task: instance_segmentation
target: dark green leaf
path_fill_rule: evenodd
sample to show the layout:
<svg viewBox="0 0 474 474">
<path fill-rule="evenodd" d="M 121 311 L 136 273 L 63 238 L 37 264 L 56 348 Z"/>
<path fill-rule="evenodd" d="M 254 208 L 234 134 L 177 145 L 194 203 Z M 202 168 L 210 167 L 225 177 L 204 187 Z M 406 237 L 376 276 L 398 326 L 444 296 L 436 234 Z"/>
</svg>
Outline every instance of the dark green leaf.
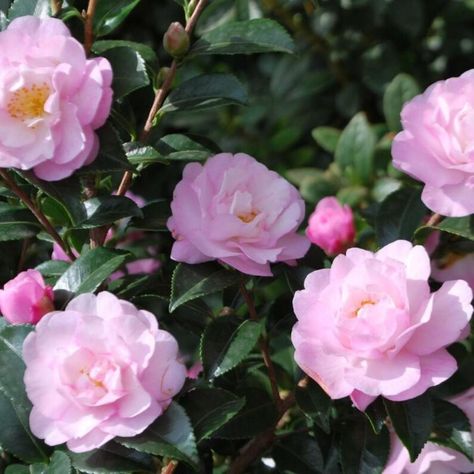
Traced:
<svg viewBox="0 0 474 474">
<path fill-rule="evenodd" d="M 309 380 L 307 385 L 304 387 L 297 386 L 295 394 L 297 404 L 306 415 L 312 419 L 328 434 L 330 430 L 330 411 L 332 406 L 332 402 L 330 398 L 313 380 Z"/>
<path fill-rule="evenodd" d="M 275 461 L 279 472 L 289 472 L 299 474 L 322 473 L 324 468 L 324 459 L 318 444 L 316 440 L 305 434 L 294 433 L 283 438 L 275 443 L 272 452 L 272 456 Z"/>
<path fill-rule="evenodd" d="M 10 206 L 4 203 L 0 203 L 0 241 L 17 240 L 35 236 L 42 229 L 32 214 L 29 210 L 23 208 Z"/>
<path fill-rule="evenodd" d="M 457 406 L 445 400 L 433 400 L 434 416 L 434 429 L 429 440 L 458 451 L 473 461 L 473 449 L 471 425 L 469 419 L 463 411 Z"/>
<path fill-rule="evenodd" d="M 157 62 L 157 57 L 155 51 L 149 46 L 145 44 L 131 41 L 119 40 L 100 40 L 93 43 L 92 50 L 96 55 L 103 55 L 107 51 L 119 47 L 124 47 L 135 50 L 145 61 L 153 64 Z"/>
<path fill-rule="evenodd" d="M 247 103 L 247 92 L 243 86 L 236 77 L 230 74 L 208 74 L 194 77 L 184 82 L 170 93 L 159 113 L 164 113 L 181 110 L 200 110 L 220 106 L 233 104 L 244 105 Z"/>
<path fill-rule="evenodd" d="M 474 216 L 469 216 L 458 218 L 445 218 L 442 222 L 435 227 L 442 231 L 446 232 L 462 237 L 466 238 L 470 240 L 474 240 Z"/>
<path fill-rule="evenodd" d="M 180 263 L 176 268 L 173 274 L 172 281 L 172 287 L 169 310 L 172 312 L 181 305 L 187 302 L 205 295 L 219 291 L 236 284 L 240 282 L 241 278 L 239 273 L 234 271 L 224 269 L 220 265 L 213 263 L 207 263 L 192 265 Z"/>
<path fill-rule="evenodd" d="M 187 393 L 180 401 L 190 418 L 193 426 L 195 435 L 198 442 L 211 436 L 214 432 L 220 428 L 233 418 L 242 408 L 245 404 L 245 399 L 237 397 L 232 393 L 220 388 L 198 388 Z"/>
<path fill-rule="evenodd" d="M 161 138 L 156 144 L 156 148 L 167 160 L 184 161 L 203 161 L 213 154 L 220 152 L 220 149 L 211 141 L 198 136 L 177 134 L 169 134 Z"/>
<path fill-rule="evenodd" d="M 260 323 L 250 320 L 242 321 L 235 317 L 226 316 L 212 321 L 207 327 L 202 337 L 200 346 L 201 358 L 203 364 L 205 376 L 210 379 L 218 377 L 235 367 L 252 351 L 260 336 L 263 327 Z"/>
<path fill-rule="evenodd" d="M 150 202 L 140 209 L 143 214 L 143 218 L 132 218 L 129 224 L 129 226 L 137 229 L 149 231 L 168 231 L 166 223 L 170 214 L 170 206 L 168 201 L 163 199 L 164 200 L 157 200 Z"/>
<path fill-rule="evenodd" d="M 127 157 L 130 163 L 135 166 L 140 166 L 140 170 L 149 165 L 160 163 L 167 163 L 167 161 L 154 147 L 147 145 L 143 145 L 137 142 L 130 142 L 123 145 L 125 149 Z"/>
<path fill-rule="evenodd" d="M 115 442 L 109 442 L 101 448 L 83 453 L 66 452 L 72 461 L 73 467 L 82 472 L 90 474 L 121 474 L 152 473 L 156 472 L 152 458 L 146 454 L 138 452 L 120 445 Z"/>
<path fill-rule="evenodd" d="M 340 449 L 341 457 L 342 470 L 344 474 L 378 474 L 382 473 L 389 456 L 390 446 L 390 438 L 388 430 L 385 426 L 379 434 L 375 434 L 365 419 L 359 417 L 358 419 L 345 423 L 342 430 L 341 437 L 341 445 Z"/>
<path fill-rule="evenodd" d="M 360 113 L 354 116 L 342 133 L 336 147 L 335 154 L 335 160 L 342 169 L 354 175 L 356 181 L 365 184 L 373 178 L 373 160 L 376 143 L 376 136 L 369 124 L 364 113 Z"/>
<path fill-rule="evenodd" d="M 142 212 L 135 202 L 128 198 L 123 196 L 108 195 L 92 198 L 84 202 L 84 205 L 86 209 L 87 217 L 83 222 L 79 223 L 78 228 L 88 228 L 99 227 L 107 224 L 111 224 L 123 218 L 130 217 L 135 217 L 142 218 L 143 216 Z"/>
<path fill-rule="evenodd" d="M 315 141 L 325 150 L 330 153 L 335 153 L 339 139 L 341 135 L 341 130 L 332 127 L 322 126 L 316 128 L 312 130 L 312 135 Z"/>
<path fill-rule="evenodd" d="M 107 35 L 117 28 L 122 23 L 135 7 L 139 4 L 140 0 L 98 0 L 94 20 L 94 32 L 97 37 Z"/>
<path fill-rule="evenodd" d="M 124 97 L 134 91 L 147 86 L 150 82 L 146 69 L 144 58 L 134 49 L 130 47 L 121 46 L 105 51 L 101 54 L 110 61 L 113 71 L 113 78 L 112 87 L 114 91 L 114 96 L 116 100 Z"/>
<path fill-rule="evenodd" d="M 375 227 L 379 245 L 383 246 L 396 240 L 401 239 L 411 240 L 415 231 L 426 214 L 426 209 L 421 200 L 421 191 L 415 188 L 402 188 L 389 195 L 381 204 L 378 210 L 376 218 Z"/>
<path fill-rule="evenodd" d="M 402 73 L 395 77 L 386 88 L 383 99 L 383 110 L 388 125 L 391 131 L 396 132 L 400 131 L 401 129 L 400 115 L 404 104 L 420 93 L 419 87 L 415 80 L 408 74 Z"/>
<path fill-rule="evenodd" d="M 195 439 L 190 421 L 183 408 L 177 404 L 173 402 L 166 411 L 151 425 L 143 433 L 131 438 L 118 438 L 117 441 L 127 447 L 132 448 L 138 451 L 159 456 L 164 456 L 183 461 L 194 467 L 199 463 Z"/>
<path fill-rule="evenodd" d="M 402 402 L 394 402 L 387 400 L 383 400 L 391 421 L 396 433 L 409 452 L 411 461 L 414 462 L 428 440 L 431 432 L 433 428 L 434 420 L 433 406 L 429 394 L 426 393 L 416 398 Z"/>
<path fill-rule="evenodd" d="M 123 264 L 129 254 L 124 252 L 117 251 L 100 247 L 93 249 L 82 255 L 74 262 L 71 265 L 58 281 L 53 289 L 58 290 L 65 290 L 77 294 L 95 291 L 107 277 Z"/>
<path fill-rule="evenodd" d="M 50 260 L 42 263 L 35 268 L 43 275 L 46 280 L 48 284 L 55 284 L 64 272 L 69 268 L 70 264 L 69 262 L 58 260 Z"/>
<path fill-rule="evenodd" d="M 251 20 L 226 23 L 212 30 L 205 33 L 194 45 L 189 54 L 191 56 L 213 54 L 249 54 L 271 52 L 275 52 L 294 53 L 294 47 L 293 41 L 283 27 L 273 20 L 263 18 Z"/>
<path fill-rule="evenodd" d="M 42 17 L 48 17 L 51 13 L 50 0 L 14 0 L 11 5 L 8 16 L 10 20 L 23 16 L 32 15 Z"/>
</svg>

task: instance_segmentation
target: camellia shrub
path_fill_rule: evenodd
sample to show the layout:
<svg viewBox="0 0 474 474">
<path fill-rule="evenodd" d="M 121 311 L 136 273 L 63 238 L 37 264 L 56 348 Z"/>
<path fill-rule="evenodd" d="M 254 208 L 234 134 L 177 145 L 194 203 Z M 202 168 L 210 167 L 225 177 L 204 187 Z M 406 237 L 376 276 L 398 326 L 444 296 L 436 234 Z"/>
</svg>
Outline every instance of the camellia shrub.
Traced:
<svg viewBox="0 0 474 474">
<path fill-rule="evenodd" d="M 0 0 L 0 474 L 282 473 L 367 474 L 473 473 L 474 352 L 471 328 L 474 270 L 474 75 L 472 70 L 474 5 L 471 0 L 160 0 Z"/>
</svg>

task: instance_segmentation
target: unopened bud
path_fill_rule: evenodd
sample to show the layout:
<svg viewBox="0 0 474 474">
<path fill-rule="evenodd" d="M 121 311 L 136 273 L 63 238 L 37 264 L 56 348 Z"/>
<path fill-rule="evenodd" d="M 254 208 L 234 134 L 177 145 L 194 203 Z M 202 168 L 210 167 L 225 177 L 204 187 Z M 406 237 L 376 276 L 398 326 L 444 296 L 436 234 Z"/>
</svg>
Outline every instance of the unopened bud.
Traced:
<svg viewBox="0 0 474 474">
<path fill-rule="evenodd" d="M 190 45 L 190 41 L 189 36 L 182 25 L 178 22 L 173 22 L 169 27 L 163 38 L 163 44 L 164 48 L 171 56 L 179 58 L 185 55 L 188 50 Z"/>
</svg>

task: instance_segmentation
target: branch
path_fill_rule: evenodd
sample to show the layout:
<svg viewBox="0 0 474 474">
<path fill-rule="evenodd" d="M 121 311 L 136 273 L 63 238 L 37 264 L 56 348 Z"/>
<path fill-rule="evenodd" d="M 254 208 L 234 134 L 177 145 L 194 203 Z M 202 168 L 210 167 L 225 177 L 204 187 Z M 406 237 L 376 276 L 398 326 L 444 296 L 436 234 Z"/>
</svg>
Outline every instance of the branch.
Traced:
<svg viewBox="0 0 474 474">
<path fill-rule="evenodd" d="M 55 16 L 59 14 L 62 9 L 62 0 L 51 0 L 51 9 L 53 16 Z"/>
<path fill-rule="evenodd" d="M 156 93 L 155 98 L 150 110 L 142 132 L 140 136 L 140 141 L 145 144 L 149 138 L 150 133 L 153 127 L 153 123 L 155 118 L 163 104 L 170 90 L 177 72 L 178 64 L 176 58 L 172 63 L 165 78 L 163 83 Z M 200 15 L 207 4 L 209 0 L 199 0 L 191 16 L 186 23 L 185 30 L 189 35 L 191 35 L 198 20 Z M 116 194 L 123 197 L 131 184 L 133 175 L 133 171 L 126 171 L 123 176 L 119 187 Z"/>
<path fill-rule="evenodd" d="M 90 53 L 94 39 L 93 28 L 93 21 L 96 9 L 97 4 L 97 0 L 89 0 L 87 10 L 87 11 L 82 13 L 85 20 L 84 31 L 84 48 L 88 56 Z"/>
<path fill-rule="evenodd" d="M 174 460 L 171 460 L 167 465 L 162 468 L 161 473 L 162 474 L 173 474 L 178 465 L 178 462 Z"/>
<path fill-rule="evenodd" d="M 443 218 L 440 214 L 434 213 L 427 222 L 426 225 L 431 227 L 435 226 L 440 223 Z"/>
<path fill-rule="evenodd" d="M 0 176 L 4 181 L 6 185 L 30 210 L 44 229 L 63 250 L 73 262 L 76 258 L 68 244 L 64 241 L 40 209 L 37 208 L 28 195 L 17 184 L 5 169 L 0 169 Z"/>
</svg>

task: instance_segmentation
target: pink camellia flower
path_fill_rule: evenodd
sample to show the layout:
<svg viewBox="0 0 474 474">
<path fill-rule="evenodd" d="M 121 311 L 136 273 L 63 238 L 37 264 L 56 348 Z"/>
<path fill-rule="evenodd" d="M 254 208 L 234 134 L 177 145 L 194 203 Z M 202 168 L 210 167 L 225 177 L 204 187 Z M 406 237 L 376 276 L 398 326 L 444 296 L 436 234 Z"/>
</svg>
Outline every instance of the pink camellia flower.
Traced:
<svg viewBox="0 0 474 474">
<path fill-rule="evenodd" d="M 41 274 L 36 270 L 32 269 L 19 273 L 16 277 L 5 284 L 3 290 L 0 290 L 0 310 L 5 319 L 12 324 L 35 324 L 46 314 L 54 310 L 53 299 L 53 291 L 51 287 L 46 285 Z"/>
<path fill-rule="evenodd" d="M 410 399 L 423 393 L 430 387 L 439 384 L 449 378 L 457 369 L 456 361 L 446 350 L 447 346 L 460 339 L 472 315 L 472 291 L 464 280 L 448 281 L 437 291 L 431 294 L 427 280 L 430 274 L 430 259 L 423 246 L 413 246 L 409 241 L 397 240 L 375 253 L 357 248 L 349 249 L 346 254 L 337 256 L 331 268 L 314 271 L 305 279 L 305 289 L 296 293 L 294 299 L 294 310 L 298 320 L 292 331 L 292 342 L 296 349 L 295 361 L 311 377 L 334 399 L 350 396 L 357 407 L 363 411 L 379 394 L 395 402 Z"/>
<path fill-rule="evenodd" d="M 324 197 L 317 205 L 314 211 L 309 218 L 306 234 L 310 241 L 320 247 L 329 255 L 336 255 L 343 252 L 354 243 L 355 230 L 353 214 L 351 208 L 346 205 L 341 205 L 336 197 Z"/>
<path fill-rule="evenodd" d="M 64 311 L 53 312 L 44 317 L 24 342 L 23 353 L 26 369 L 24 380 L 28 396 L 34 406 L 30 416 L 30 426 L 33 433 L 50 445 L 58 445 L 66 442 L 69 449 L 75 452 L 84 452 L 99 447 L 116 436 L 133 436 L 145 430 L 168 406 L 173 396 L 177 394 L 183 385 L 186 377 L 186 368 L 178 359 L 178 346 L 173 336 L 167 332 L 159 329 L 156 319 L 151 313 L 137 309 L 134 305 L 107 292 L 96 294 L 82 294 L 71 301 Z"/>
<path fill-rule="evenodd" d="M 474 70 L 470 70 L 459 77 L 437 82 L 429 87 L 423 94 L 416 97 L 404 106 L 401 116 L 404 130 L 395 137 L 392 149 L 394 167 L 425 183 L 422 199 L 426 206 L 437 213 L 448 216 L 465 216 L 474 213 L 474 202 L 472 198 L 474 191 Z"/>
<path fill-rule="evenodd" d="M 155 258 L 141 258 L 126 264 L 125 267 L 129 275 L 151 274 L 156 272 L 161 266 L 161 262 Z M 109 277 L 111 281 L 113 281 L 123 277 L 127 274 L 121 270 L 115 272 Z"/>
<path fill-rule="evenodd" d="M 57 19 L 26 16 L 13 20 L 5 31 L 0 32 L 0 120 L 0 166 L 17 168 L 25 170 L 32 169 L 38 177 L 50 181 L 59 180 L 69 176 L 77 169 L 92 162 L 98 154 L 98 140 L 94 131 L 105 123 L 110 111 L 112 96 L 112 68 L 105 58 L 86 59 L 84 48 L 71 34 L 63 22 Z"/>
<path fill-rule="evenodd" d="M 431 442 L 427 442 L 415 462 L 411 463 L 407 449 L 403 446 L 400 440 L 395 433 L 391 433 L 391 444 L 390 457 L 382 474 L 422 474 L 426 473 L 431 474 L 450 474 L 469 473 L 474 472 L 474 463 L 471 463 L 467 458 L 457 451 Z M 474 389 L 470 389 L 462 394 L 452 398 L 450 401 L 464 411 L 471 423 L 471 428 L 474 427 Z M 474 431 L 472 435 L 474 438 Z"/>
<path fill-rule="evenodd" d="M 265 276 L 271 276 L 270 262 L 291 262 L 304 256 L 310 244 L 305 237 L 295 233 L 305 214 L 304 204 L 296 189 L 284 179 L 248 155 L 241 153 L 235 155 L 223 153 L 210 158 L 205 164 L 191 163 L 185 167 L 182 180 L 176 187 L 171 205 L 172 215 L 167 224 L 176 241 L 173 246 L 171 256 L 174 260 L 193 264 L 218 259 L 244 273 Z"/>
</svg>

